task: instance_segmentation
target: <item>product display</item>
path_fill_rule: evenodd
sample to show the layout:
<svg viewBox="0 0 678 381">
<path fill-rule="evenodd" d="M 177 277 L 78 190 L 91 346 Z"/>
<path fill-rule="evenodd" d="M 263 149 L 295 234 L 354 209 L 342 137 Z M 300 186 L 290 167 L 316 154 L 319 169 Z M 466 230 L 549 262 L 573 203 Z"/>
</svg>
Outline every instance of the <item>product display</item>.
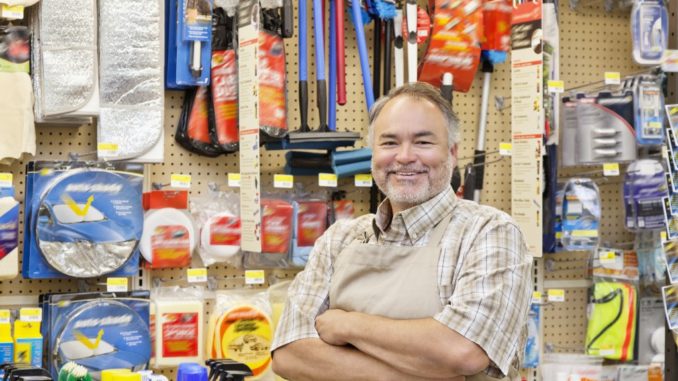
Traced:
<svg viewBox="0 0 678 381">
<path fill-rule="evenodd" d="M 0 279 L 11 279 L 18 275 L 18 255 L 19 235 L 18 231 L 19 217 L 19 202 L 15 200 L 13 187 L 0 187 Z"/>
<path fill-rule="evenodd" d="M 152 299 L 155 309 L 155 360 L 154 367 L 165 367 L 176 366 L 185 362 L 202 362 L 204 357 L 204 342 L 203 338 L 204 312 L 201 290 L 196 288 L 192 289 L 168 288 L 158 288 L 153 291 Z"/>
<path fill-rule="evenodd" d="M 564 185 L 563 195 L 561 225 L 562 234 L 561 241 L 566 250 L 590 250 L 596 247 L 599 239 L 599 234 L 598 230 L 601 216 L 601 208 L 599 192 L 597 185 L 591 179 L 578 178 L 571 179 Z"/>
</svg>

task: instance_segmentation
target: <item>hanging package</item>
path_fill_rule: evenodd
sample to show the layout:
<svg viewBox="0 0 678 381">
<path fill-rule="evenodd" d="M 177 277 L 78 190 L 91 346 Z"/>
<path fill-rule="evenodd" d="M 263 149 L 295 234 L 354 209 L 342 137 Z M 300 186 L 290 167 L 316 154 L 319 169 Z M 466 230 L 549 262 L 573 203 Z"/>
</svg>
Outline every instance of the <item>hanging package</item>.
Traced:
<svg viewBox="0 0 678 381">
<path fill-rule="evenodd" d="M 637 140 L 640 145 L 659 145 L 663 143 L 664 139 L 663 129 L 664 115 L 664 98 L 661 86 L 661 81 L 658 77 L 646 75 L 638 77 L 635 85 L 634 94 L 634 109 Z"/>
<path fill-rule="evenodd" d="M 136 276 L 138 269 L 138 243 L 141 237 L 143 222 L 143 211 L 141 205 L 142 165 L 122 163 L 117 164 L 101 163 L 91 166 L 82 162 L 29 162 L 26 184 L 26 205 L 23 276 L 30 279 L 61 278 L 65 276 L 84 278 L 106 275 L 121 276 Z"/>
<path fill-rule="evenodd" d="M 0 183 L 0 279 L 12 279 L 18 275 L 18 238 L 19 202 L 14 199 L 14 189 L 11 187 L 4 188 Z"/>
<path fill-rule="evenodd" d="M 164 2 L 160 0 L 119 0 L 99 2 L 100 26 L 100 96 L 101 107 L 97 138 L 99 143 L 114 144 L 118 149 L 99 151 L 100 157 L 110 160 L 117 160 L 134 158 L 144 154 L 151 150 L 161 138 L 164 120 L 163 55 L 163 26 Z"/>
<path fill-rule="evenodd" d="M 643 65 L 660 65 L 664 52 L 667 48 L 668 40 L 668 12 L 662 0 L 640 0 L 635 2 L 631 12 L 631 30 L 633 46 L 633 58 L 636 63 Z"/>
<path fill-rule="evenodd" d="M 235 267 L 242 267 L 241 261 L 242 257 L 240 248 L 241 234 L 241 223 L 239 213 L 239 195 L 231 192 L 223 192 L 211 188 L 207 197 L 194 197 L 191 201 L 191 213 L 200 231 L 200 240 L 199 253 L 205 266 L 224 262 Z"/>
<path fill-rule="evenodd" d="M 319 199 L 315 200 L 305 197 L 304 200 L 295 200 L 294 205 L 294 231 L 292 243 L 292 262 L 294 266 L 303 267 L 307 262 L 311 251 L 317 239 L 324 233 L 327 228 L 327 216 L 328 206 L 326 200 Z"/>
<path fill-rule="evenodd" d="M 601 205 L 599 191 L 596 185 L 591 179 L 581 178 L 573 178 L 568 181 L 564 187 L 563 194 L 561 225 L 562 233 L 561 243 L 566 251 L 585 250 L 591 250 L 597 246 L 599 237 L 599 229 L 601 214 Z"/>
<path fill-rule="evenodd" d="M 244 264 L 245 268 L 257 269 L 258 268 L 285 268 L 290 267 L 289 257 L 291 246 L 293 226 L 293 207 L 290 201 L 280 198 L 264 198 L 261 202 L 262 217 L 261 228 L 262 253 L 244 252 Z"/>
<path fill-rule="evenodd" d="M 637 293 L 634 285 L 624 282 L 596 282 L 594 286 L 591 302 L 591 312 L 589 317 L 586 338 L 586 348 L 587 354 L 601 356 L 608 359 L 624 361 L 633 360 L 635 340 L 637 325 Z"/>
<path fill-rule="evenodd" d="M 73 361 L 87 368 L 94 380 L 101 380 L 101 370 L 115 368 L 135 371 L 144 369 L 150 359 L 151 347 L 149 327 L 149 291 L 135 291 L 118 295 L 104 293 L 54 294 L 46 296 L 45 303 L 49 325 L 46 335 L 48 335 L 48 365 L 52 374 L 56 379 L 59 370 L 67 363 Z"/>
<path fill-rule="evenodd" d="M 623 196 L 625 208 L 626 220 L 626 228 L 633 230 L 657 230 L 664 228 L 664 213 L 663 198 L 668 196 L 668 190 L 665 173 L 661 164 L 657 161 L 649 159 L 632 162 L 628 167 L 625 176 L 623 190 Z"/>
</svg>

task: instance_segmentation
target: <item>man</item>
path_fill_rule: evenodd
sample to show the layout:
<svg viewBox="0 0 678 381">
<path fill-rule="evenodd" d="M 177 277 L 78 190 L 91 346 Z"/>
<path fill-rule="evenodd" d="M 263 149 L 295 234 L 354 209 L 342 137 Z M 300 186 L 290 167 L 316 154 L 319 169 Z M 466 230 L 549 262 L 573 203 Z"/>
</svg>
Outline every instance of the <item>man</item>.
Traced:
<svg viewBox="0 0 678 381">
<path fill-rule="evenodd" d="M 518 228 L 508 215 L 492 208 L 456 198 L 449 184 L 457 158 L 458 122 L 449 105 L 431 85 L 416 83 L 397 88 L 376 103 L 370 113 L 368 140 L 373 151 L 372 174 L 376 183 L 387 197 L 375 214 L 335 223 L 316 243 L 305 270 L 298 274 L 289 291 L 289 297 L 272 347 L 274 372 L 290 380 L 493 380 L 515 375 L 531 294 L 531 259 Z"/>
</svg>

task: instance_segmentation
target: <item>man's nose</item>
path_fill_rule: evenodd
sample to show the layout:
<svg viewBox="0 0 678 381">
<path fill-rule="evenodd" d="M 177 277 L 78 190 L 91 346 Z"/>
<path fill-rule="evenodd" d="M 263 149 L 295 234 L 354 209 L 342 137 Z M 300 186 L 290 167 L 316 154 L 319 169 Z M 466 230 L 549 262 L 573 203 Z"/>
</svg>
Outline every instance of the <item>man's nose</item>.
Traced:
<svg viewBox="0 0 678 381">
<path fill-rule="evenodd" d="M 404 143 L 406 144 L 401 144 L 396 155 L 396 161 L 403 163 L 408 163 L 412 162 L 416 160 L 416 156 L 413 149 L 412 145 L 408 143 Z"/>
</svg>

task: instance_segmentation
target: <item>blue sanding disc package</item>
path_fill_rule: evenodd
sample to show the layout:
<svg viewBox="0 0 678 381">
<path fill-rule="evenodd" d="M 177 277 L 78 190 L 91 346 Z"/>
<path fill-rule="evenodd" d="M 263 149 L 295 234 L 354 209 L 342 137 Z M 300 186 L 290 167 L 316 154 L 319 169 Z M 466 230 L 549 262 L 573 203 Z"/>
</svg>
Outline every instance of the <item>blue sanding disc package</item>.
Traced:
<svg viewBox="0 0 678 381">
<path fill-rule="evenodd" d="M 119 276 L 132 276 L 138 269 L 138 245 L 143 227 L 143 211 L 141 200 L 143 166 L 136 164 L 122 163 L 118 164 L 73 162 L 66 163 L 52 162 L 34 162 L 29 164 L 26 184 L 27 206 L 24 247 L 25 259 L 22 272 L 25 278 L 43 279 L 65 277 L 88 278 L 106 275 Z"/>
<path fill-rule="evenodd" d="M 91 298 L 92 294 L 78 295 L 53 295 L 46 304 L 49 326 L 45 336 L 49 338 L 48 345 L 48 361 L 52 374 L 56 376 L 60 368 L 68 362 L 73 361 L 87 368 L 94 378 L 98 380 L 101 370 L 113 368 L 129 369 L 133 371 L 145 369 L 151 357 L 151 342 L 149 326 L 149 306 L 148 293 L 144 292 L 145 298 L 133 297 L 119 297 Z"/>
</svg>

